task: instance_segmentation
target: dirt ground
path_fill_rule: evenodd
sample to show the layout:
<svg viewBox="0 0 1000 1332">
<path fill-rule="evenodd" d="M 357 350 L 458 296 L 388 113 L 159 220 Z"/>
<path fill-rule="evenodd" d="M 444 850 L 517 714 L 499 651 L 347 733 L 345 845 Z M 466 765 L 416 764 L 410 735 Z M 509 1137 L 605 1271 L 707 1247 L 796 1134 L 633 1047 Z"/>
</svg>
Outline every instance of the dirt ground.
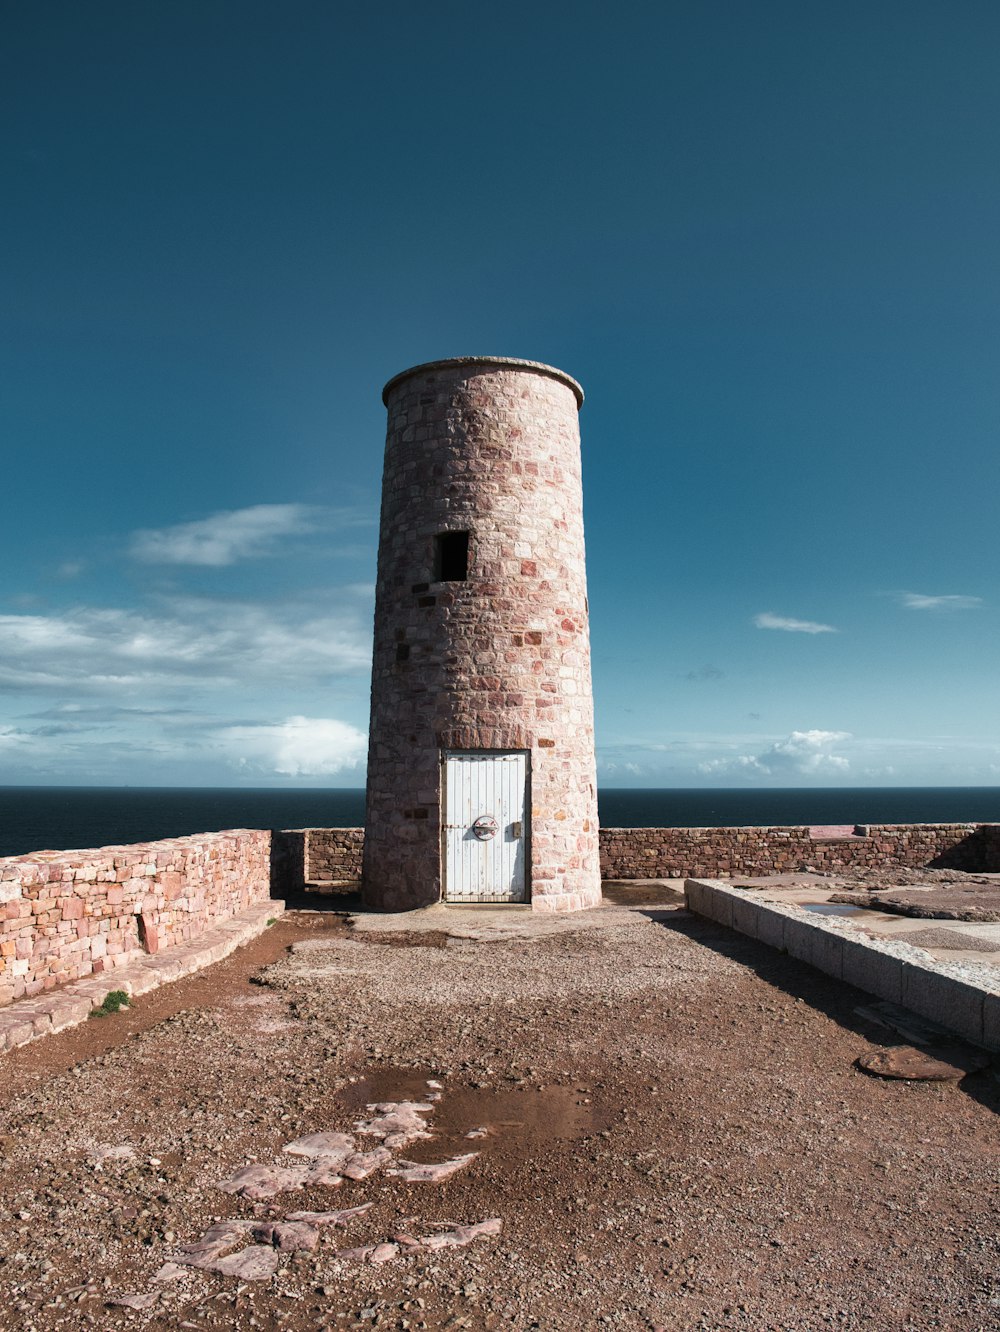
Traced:
<svg viewBox="0 0 1000 1332">
<path fill-rule="evenodd" d="M 623 892 L 618 904 L 518 936 L 434 927 L 357 931 L 333 914 L 293 912 L 224 963 L 139 999 L 133 1008 L 3 1056 L 0 1120 L 0 1324 L 3 1328 L 520 1329 L 992 1329 L 1000 1327 L 998 1080 L 992 1066 L 952 1083 L 891 1082 L 862 1073 L 854 1061 L 894 1039 L 853 1011 L 866 998 L 768 949 L 667 904 L 641 906 Z M 393 1163 L 363 1179 L 301 1184 L 256 1202 L 218 1187 L 248 1164 L 294 1166 L 283 1147 L 305 1134 L 348 1134 L 366 1152 L 383 1140 L 358 1129 L 373 1102 L 417 1101 L 431 1136 L 392 1151 Z M 231 1253 L 253 1244 L 277 1269 L 260 1281 L 174 1263 L 217 1222 L 282 1223 L 291 1213 L 363 1208 L 341 1227 L 321 1224 L 315 1249 L 281 1253 L 244 1228 Z M 405 1182 L 398 1161 L 438 1162 L 479 1153 L 445 1180 Z M 458 1228 L 486 1221 L 488 1233 L 472 1238 Z M 451 1236 L 465 1245 L 437 1248 L 433 1236 Z"/>
</svg>

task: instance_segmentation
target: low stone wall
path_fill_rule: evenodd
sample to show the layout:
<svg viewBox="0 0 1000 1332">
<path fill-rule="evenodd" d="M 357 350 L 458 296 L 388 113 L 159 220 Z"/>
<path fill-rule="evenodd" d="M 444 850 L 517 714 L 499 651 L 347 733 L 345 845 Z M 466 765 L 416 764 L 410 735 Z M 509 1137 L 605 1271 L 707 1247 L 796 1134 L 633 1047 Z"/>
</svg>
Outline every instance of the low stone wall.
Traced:
<svg viewBox="0 0 1000 1332">
<path fill-rule="evenodd" d="M 364 829 L 324 829 L 313 828 L 305 830 L 305 864 L 307 881 L 356 880 L 361 878 L 364 840 Z"/>
<path fill-rule="evenodd" d="M 821 971 L 891 1003 L 909 1009 L 991 1051 L 1000 1051 L 1000 981 L 990 967 L 962 962 L 939 962 L 922 949 L 905 943 L 905 937 L 871 937 L 848 920 L 812 915 L 796 904 L 765 901 L 759 894 L 740 890 L 722 881 L 687 879 L 684 889 L 688 909 L 757 940 Z"/>
<path fill-rule="evenodd" d="M 361 873 L 363 829 L 311 829 L 276 831 L 237 830 L 135 845 L 66 852 L 49 851 L 0 860 L 0 1005 L 86 976 L 111 970 L 139 955 L 196 939 L 207 929 L 271 895 L 300 890 L 305 883 L 358 880 Z M 773 874 L 805 868 L 836 871 L 885 867 L 946 867 L 979 872 L 1000 871 L 1000 824 L 860 825 L 852 836 L 818 837 L 808 828 L 601 829 L 600 838 L 602 873 L 608 879 L 680 877 L 719 878 Z"/>
<path fill-rule="evenodd" d="M 917 824 L 909 825 L 857 825 L 854 835 L 841 837 L 816 837 L 808 827 L 679 828 L 600 829 L 602 872 L 604 879 L 683 877 L 726 878 L 734 875 L 759 876 L 800 870 L 833 871 L 894 866 L 912 868 L 935 867 L 981 872 L 1000 869 L 1000 825 L 952 824 Z"/>
<path fill-rule="evenodd" d="M 257 902 L 268 899 L 271 891 L 271 835 L 268 831 L 234 830 L 140 844 L 76 851 L 51 851 L 0 859 L 0 1005 L 93 974 L 112 970 L 144 954 L 193 940 L 210 928 Z"/>
<path fill-rule="evenodd" d="M 976 872 L 1000 871 L 1000 824 L 856 825 L 853 835 L 829 836 L 808 826 L 792 827 L 684 828 L 602 828 L 599 833 L 602 877 L 606 879 L 759 876 L 800 870 L 807 866 L 818 871 L 889 867 L 941 867 Z M 359 828 L 335 829 L 310 828 L 280 832 L 290 888 L 301 888 L 304 883 L 359 880 L 365 831 Z"/>
<path fill-rule="evenodd" d="M 1000 824 L 984 824 L 978 826 L 978 834 L 981 844 L 984 863 L 980 872 L 995 872 L 1000 871 Z"/>
<path fill-rule="evenodd" d="M 274 833 L 272 860 L 275 872 L 274 881 L 283 893 L 294 892 L 317 883 L 360 881 L 365 830 L 358 828 L 304 828 L 282 830 Z"/>
</svg>

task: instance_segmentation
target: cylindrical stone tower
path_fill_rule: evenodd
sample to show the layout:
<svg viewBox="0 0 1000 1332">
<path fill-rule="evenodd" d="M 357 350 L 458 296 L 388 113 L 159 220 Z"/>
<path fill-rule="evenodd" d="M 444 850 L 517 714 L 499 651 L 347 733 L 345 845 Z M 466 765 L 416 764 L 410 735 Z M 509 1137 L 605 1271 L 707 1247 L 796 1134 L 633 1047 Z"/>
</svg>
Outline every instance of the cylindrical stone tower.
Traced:
<svg viewBox="0 0 1000 1332">
<path fill-rule="evenodd" d="M 439 901 L 529 903 L 537 911 L 567 911 L 595 906 L 601 901 L 592 700 L 578 418 L 584 394 L 572 377 L 540 363 L 504 358 L 468 357 L 422 364 L 391 379 L 382 392 L 388 411 L 378 566 L 363 880 L 365 901 L 376 909 L 401 910 Z"/>
</svg>

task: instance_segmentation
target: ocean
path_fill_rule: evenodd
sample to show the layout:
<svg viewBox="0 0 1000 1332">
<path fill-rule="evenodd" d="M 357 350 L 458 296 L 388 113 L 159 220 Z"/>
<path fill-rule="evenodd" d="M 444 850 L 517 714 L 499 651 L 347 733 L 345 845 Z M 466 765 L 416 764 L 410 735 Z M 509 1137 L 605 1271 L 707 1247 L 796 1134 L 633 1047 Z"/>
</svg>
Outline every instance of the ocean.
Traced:
<svg viewBox="0 0 1000 1332">
<path fill-rule="evenodd" d="M 363 824 L 364 794 L 363 790 L 93 787 L 0 787 L 0 855 L 124 844 L 231 828 L 353 827 Z M 1000 822 L 1000 787 L 921 787 L 915 788 L 737 789 L 715 790 L 653 789 L 611 789 L 599 791 L 599 818 L 606 827 L 674 827 L 933 822 Z"/>
</svg>

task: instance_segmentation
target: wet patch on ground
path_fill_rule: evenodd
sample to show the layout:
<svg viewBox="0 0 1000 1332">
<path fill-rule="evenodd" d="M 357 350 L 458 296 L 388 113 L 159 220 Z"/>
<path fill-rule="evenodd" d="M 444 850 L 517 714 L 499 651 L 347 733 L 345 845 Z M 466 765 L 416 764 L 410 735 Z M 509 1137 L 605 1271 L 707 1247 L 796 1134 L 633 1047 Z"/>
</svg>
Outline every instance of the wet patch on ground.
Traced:
<svg viewBox="0 0 1000 1332">
<path fill-rule="evenodd" d="M 547 1144 L 584 1140 L 607 1129 L 616 1113 L 586 1086 L 543 1085 L 501 1090 L 490 1087 L 448 1086 L 435 1108 L 432 1140 L 414 1144 L 408 1151 L 416 1159 L 432 1161 L 441 1153 L 469 1151 L 471 1142 L 479 1152 L 488 1152 L 502 1141 L 507 1150 L 518 1150 L 525 1158 L 545 1150 Z M 406 1099 L 427 1096 L 428 1086 L 441 1085 L 432 1072 L 404 1074 L 379 1070 L 350 1085 L 339 1094 L 347 1110 L 357 1112 L 386 1099 Z"/>
</svg>

